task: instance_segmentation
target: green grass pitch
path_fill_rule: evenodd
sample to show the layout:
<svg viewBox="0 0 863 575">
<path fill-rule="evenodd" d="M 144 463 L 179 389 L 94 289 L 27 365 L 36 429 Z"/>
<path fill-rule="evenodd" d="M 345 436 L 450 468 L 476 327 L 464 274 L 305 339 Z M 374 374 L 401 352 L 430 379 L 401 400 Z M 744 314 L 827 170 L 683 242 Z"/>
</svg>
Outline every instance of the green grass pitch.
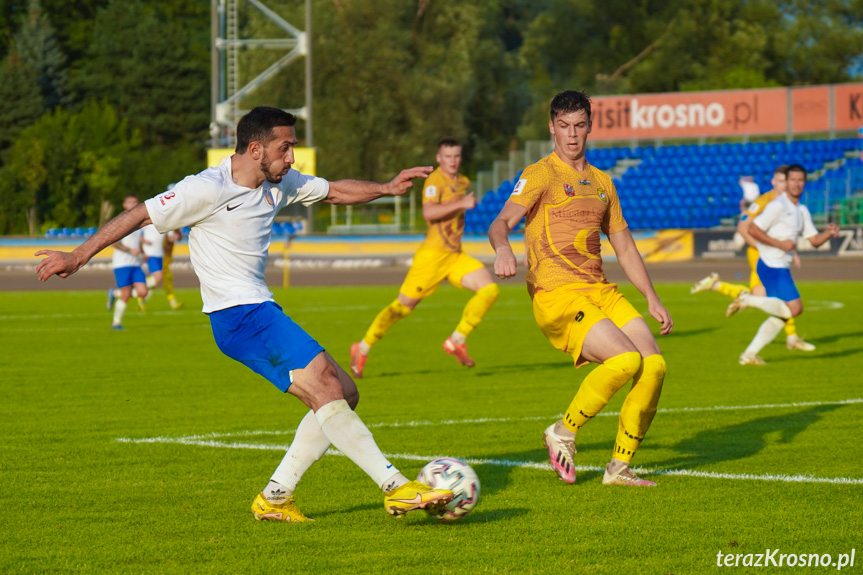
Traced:
<svg viewBox="0 0 863 575">
<path fill-rule="evenodd" d="M 147 313 L 127 310 L 124 333 L 112 332 L 101 291 L 0 293 L 0 427 L 3 447 L 0 451 L 0 572 L 149 573 L 677 573 L 752 570 L 717 566 L 717 554 L 830 554 L 834 560 L 855 550 L 854 573 L 863 566 L 863 473 L 858 450 L 863 416 L 863 291 L 852 283 L 801 283 L 807 310 L 798 321 L 800 334 L 818 346 L 814 353 L 787 352 L 782 335 L 762 353 L 768 365 L 739 367 L 737 359 L 764 317 L 752 309 L 725 320 L 726 299 L 715 293 L 691 295 L 683 284 L 660 284 L 657 289 L 675 319 L 675 333 L 660 340 L 669 368 L 657 418 L 633 463 L 660 484 L 653 490 L 602 487 L 600 468 L 610 457 L 623 391 L 579 434 L 579 483 L 567 486 L 549 470 L 541 431 L 566 408 L 589 367 L 574 371 L 569 357 L 551 347 L 536 327 L 524 286 L 507 283 L 498 302 L 468 342 L 477 367 L 468 371 L 442 352 L 441 343 L 456 324 L 468 294 L 446 286 L 395 327 L 370 355 L 357 412 L 373 431 L 380 447 L 408 477 L 435 456 L 448 455 L 470 460 L 483 482 L 480 503 L 468 518 L 446 525 L 417 511 L 398 521 L 384 513 L 380 490 L 346 458 L 328 454 L 309 471 L 297 490 L 298 502 L 315 523 L 299 525 L 254 522 L 249 506 L 277 464 L 306 408 L 216 349 L 197 291 L 181 292 L 187 308 L 173 313 L 157 292 Z M 395 286 L 275 290 L 277 301 L 346 367 L 349 345 L 361 336 L 376 313 L 396 295 Z M 837 568 L 768 567 L 764 572 L 829 572 Z M 646 302 L 627 285 L 625 292 L 644 314 Z"/>
</svg>

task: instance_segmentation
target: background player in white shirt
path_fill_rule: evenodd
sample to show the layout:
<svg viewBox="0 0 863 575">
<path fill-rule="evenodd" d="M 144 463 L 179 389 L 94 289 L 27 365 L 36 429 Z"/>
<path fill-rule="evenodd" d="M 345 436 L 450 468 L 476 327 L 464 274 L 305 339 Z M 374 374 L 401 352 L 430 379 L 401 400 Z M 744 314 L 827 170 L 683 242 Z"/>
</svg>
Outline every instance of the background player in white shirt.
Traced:
<svg viewBox="0 0 863 575">
<path fill-rule="evenodd" d="M 237 125 L 237 152 L 215 167 L 184 179 L 177 186 L 114 218 L 71 253 L 43 249 L 35 254 L 46 256 L 35 269 L 42 282 L 55 274 L 65 278 L 79 269 L 101 249 L 152 222 L 160 232 L 190 226 L 189 243 L 191 260 L 201 285 L 204 312 L 209 315 L 217 345 L 224 353 L 270 380 L 280 390 L 295 395 L 311 409 L 299 424 L 293 443 L 265 489 L 255 499 L 251 508 L 257 520 L 308 521 L 294 503 L 293 491 L 305 471 L 333 445 L 366 472 L 384 490 L 384 506 L 389 514 L 399 515 L 418 508 L 439 514 L 453 497 L 452 491 L 434 489 L 404 477 L 383 455 L 366 426 L 353 410 L 360 396 L 354 381 L 316 342 L 280 310 L 266 284 L 264 274 L 275 215 L 289 203 L 361 204 L 386 195 L 403 195 L 412 185 L 412 178 L 427 177 L 432 167 L 417 167 L 404 170 L 386 184 L 353 180 L 328 181 L 303 175 L 291 169 L 296 142 L 295 117 L 277 108 L 257 107 L 244 116 Z"/>
<path fill-rule="evenodd" d="M 175 230 L 171 230 L 165 233 L 160 233 L 152 223 L 142 229 L 143 235 L 142 243 L 144 252 L 147 257 L 147 266 L 148 274 L 146 280 L 147 286 L 150 290 L 147 300 L 151 297 L 154 289 L 162 285 L 163 277 L 170 271 L 166 269 L 170 264 L 170 259 L 166 257 L 166 246 L 171 246 L 183 236 Z M 173 282 L 166 281 L 163 288 L 172 310 L 179 310 L 183 305 L 177 300 L 173 290 Z"/>
<path fill-rule="evenodd" d="M 117 290 L 109 290 L 109 296 L 108 307 L 114 309 L 112 328 L 116 330 L 122 330 L 122 320 L 128 301 L 132 295 L 133 291 L 138 299 L 139 307 L 143 309 L 143 299 L 147 296 L 148 290 L 144 273 L 141 267 L 141 258 L 143 254 L 142 243 L 143 235 L 141 230 L 136 230 L 113 244 L 112 266 L 117 284 Z M 129 194 L 125 197 L 123 203 L 124 210 L 130 210 L 139 205 L 138 196 Z"/>
<path fill-rule="evenodd" d="M 739 364 L 763 365 L 764 361 L 758 354 L 783 328 L 788 319 L 800 315 L 803 310 L 802 299 L 791 276 L 790 268 L 799 236 L 807 238 L 813 247 L 818 247 L 839 234 L 839 228 L 835 223 L 829 223 L 824 231 L 820 232 L 815 228 L 808 208 L 800 202 L 807 176 L 805 168 L 796 164 L 787 168 L 787 191 L 768 204 L 749 226 L 749 233 L 757 242 L 759 256 L 757 272 L 766 292 L 766 297 L 743 293 L 729 305 L 728 312 L 729 316 L 746 307 L 755 307 L 771 315 L 760 327 L 754 339 L 739 358 Z"/>
</svg>

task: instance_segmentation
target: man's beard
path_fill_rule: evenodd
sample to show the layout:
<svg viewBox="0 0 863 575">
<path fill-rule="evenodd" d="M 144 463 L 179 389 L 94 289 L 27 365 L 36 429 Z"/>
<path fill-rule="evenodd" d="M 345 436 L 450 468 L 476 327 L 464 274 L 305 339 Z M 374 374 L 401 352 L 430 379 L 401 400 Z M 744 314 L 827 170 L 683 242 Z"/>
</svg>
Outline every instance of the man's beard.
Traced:
<svg viewBox="0 0 863 575">
<path fill-rule="evenodd" d="M 262 158 L 260 167 L 267 181 L 271 183 L 276 184 L 280 183 L 282 179 L 282 174 L 272 174 L 270 171 L 271 162 L 265 154 L 263 158 Z"/>
</svg>

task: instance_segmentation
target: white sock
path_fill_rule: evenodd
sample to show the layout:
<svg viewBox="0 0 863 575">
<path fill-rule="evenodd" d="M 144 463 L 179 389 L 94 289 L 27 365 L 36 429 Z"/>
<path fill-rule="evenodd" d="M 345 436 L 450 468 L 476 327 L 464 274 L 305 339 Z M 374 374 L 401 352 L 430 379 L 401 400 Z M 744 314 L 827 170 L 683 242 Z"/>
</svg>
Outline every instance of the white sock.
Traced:
<svg viewBox="0 0 863 575">
<path fill-rule="evenodd" d="M 767 345 L 784 329 L 785 323 L 781 318 L 771 316 L 761 325 L 755 337 L 746 349 L 744 353 L 751 354 L 757 354 Z"/>
<path fill-rule="evenodd" d="M 750 294 L 740 297 L 746 307 L 754 307 L 763 311 L 773 316 L 783 319 L 788 319 L 792 317 L 792 312 L 786 303 L 777 297 L 754 296 Z"/>
<path fill-rule="evenodd" d="M 115 288 L 112 293 L 115 298 L 120 298 L 121 296 L 121 292 L 119 288 Z"/>
<path fill-rule="evenodd" d="M 126 309 L 127 303 L 121 299 L 117 299 L 114 308 L 113 321 L 112 325 L 117 326 L 121 325 L 123 315 Z"/>
<path fill-rule="evenodd" d="M 152 289 L 156 286 L 156 282 L 153 276 L 147 276 L 146 280 L 146 284 L 148 288 Z"/>
<path fill-rule="evenodd" d="M 370 351 L 371 348 L 362 338 L 359 343 L 359 350 L 360 354 L 364 355 L 368 355 Z"/>
<path fill-rule="evenodd" d="M 389 486 L 393 481 L 393 476 L 401 473 L 384 456 L 376 444 L 371 433 L 358 416 L 344 399 L 330 402 L 322 407 L 314 414 L 322 431 L 332 444 L 356 464 L 365 472 L 382 488 Z"/>
<path fill-rule="evenodd" d="M 274 504 L 283 504 L 293 493 L 293 489 L 289 489 L 285 486 L 271 479 L 270 481 L 262 493 L 267 501 Z"/>
<path fill-rule="evenodd" d="M 450 337 L 452 342 L 458 345 L 463 345 L 466 340 L 466 336 L 455 330 Z"/>
<path fill-rule="evenodd" d="M 300 422 L 293 440 L 283 459 L 272 475 L 271 482 L 276 482 L 283 486 L 289 496 L 294 492 L 300 479 L 313 463 L 319 460 L 330 446 L 330 442 L 321 430 L 314 413 L 311 409 Z"/>
</svg>

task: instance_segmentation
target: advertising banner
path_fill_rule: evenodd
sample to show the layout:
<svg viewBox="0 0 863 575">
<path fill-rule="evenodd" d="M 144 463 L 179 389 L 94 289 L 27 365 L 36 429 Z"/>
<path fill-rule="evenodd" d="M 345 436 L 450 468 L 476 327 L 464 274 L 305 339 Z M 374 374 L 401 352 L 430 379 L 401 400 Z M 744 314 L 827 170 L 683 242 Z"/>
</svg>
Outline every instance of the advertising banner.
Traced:
<svg viewBox="0 0 863 575">
<path fill-rule="evenodd" d="M 826 132 L 830 130 L 830 88 L 826 86 L 816 86 L 818 87 L 797 88 L 791 90 L 792 104 L 792 131 L 796 133 L 815 132 Z"/>
<path fill-rule="evenodd" d="M 316 148 L 294 148 L 295 162 L 291 167 L 305 175 L 316 176 Z M 234 149 L 230 148 L 211 148 L 207 150 L 207 157 L 208 167 L 213 167 L 219 165 L 223 159 L 234 153 Z"/>
<path fill-rule="evenodd" d="M 593 125 L 590 139 L 595 140 L 612 140 L 715 136 L 786 133 L 788 97 L 786 89 L 755 90 L 652 94 L 600 97 L 593 98 Z"/>
<path fill-rule="evenodd" d="M 593 122 L 591 140 L 624 140 L 745 136 L 779 134 L 791 135 L 800 133 L 857 131 L 863 124 L 863 84 L 842 84 L 793 88 L 667 93 L 593 97 Z"/>
<path fill-rule="evenodd" d="M 721 231 L 704 231 L 696 230 L 694 234 L 694 258 L 724 258 L 745 257 L 746 244 L 733 230 Z M 838 237 L 830 240 L 818 248 L 813 248 L 806 238 L 799 238 L 796 249 L 801 257 L 818 256 L 851 257 L 863 257 L 863 227 L 847 227 L 841 229 Z"/>
<path fill-rule="evenodd" d="M 838 85 L 834 87 L 835 127 L 838 130 L 858 130 L 863 124 L 863 84 L 851 84 L 847 85 Z"/>
</svg>

